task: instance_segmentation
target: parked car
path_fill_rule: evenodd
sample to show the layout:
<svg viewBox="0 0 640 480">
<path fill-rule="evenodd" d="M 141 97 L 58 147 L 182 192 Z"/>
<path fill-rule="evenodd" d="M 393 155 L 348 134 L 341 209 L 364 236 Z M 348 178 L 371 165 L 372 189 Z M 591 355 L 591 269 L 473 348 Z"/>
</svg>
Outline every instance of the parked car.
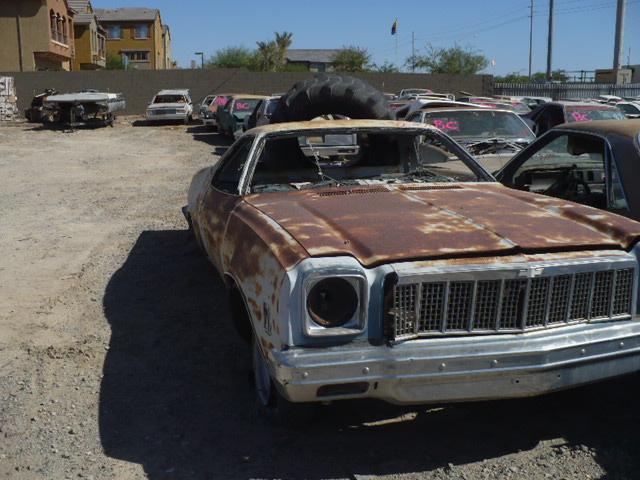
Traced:
<svg viewBox="0 0 640 480">
<path fill-rule="evenodd" d="M 242 131 L 244 123 L 244 119 L 252 113 L 259 102 L 268 97 L 254 95 L 242 94 L 231 96 L 226 104 L 222 108 L 218 108 L 216 115 L 216 119 L 218 126 L 218 130 L 221 134 L 230 138 L 234 138 L 235 132 Z"/>
<path fill-rule="evenodd" d="M 210 105 L 216 97 L 216 95 L 208 95 L 203 98 L 203 99 L 200 104 L 199 111 L 199 118 L 203 118 L 206 111 L 208 111 Z"/>
<path fill-rule="evenodd" d="M 270 123 L 270 119 L 276 108 L 281 95 L 267 98 L 259 101 L 250 116 L 245 118 L 245 123 L 244 130 L 248 130 L 256 127 L 266 125 Z"/>
<path fill-rule="evenodd" d="M 175 89 L 171 90 L 162 90 L 157 93 L 152 100 L 146 111 L 146 122 L 171 121 L 181 121 L 186 124 L 191 123 L 193 116 L 193 107 L 190 95 L 189 90 L 185 89 Z"/>
<path fill-rule="evenodd" d="M 612 105 L 589 102 L 557 101 L 546 103 L 524 116 L 538 137 L 555 126 L 565 123 L 571 123 L 595 120 L 618 120 L 626 118 L 620 109 Z"/>
<path fill-rule="evenodd" d="M 626 118 L 640 118 L 640 102 L 620 102 L 615 105 L 625 114 Z"/>
<path fill-rule="evenodd" d="M 228 287 L 234 326 L 251 343 L 256 396 L 262 412 L 290 418 L 308 403 L 371 397 L 399 404 L 413 404 L 533 396 L 640 370 L 640 323 L 637 313 L 638 266 L 640 223 L 610 213 L 500 185 L 451 138 L 431 126 L 405 122 L 370 120 L 319 121 L 267 125 L 248 131 L 236 141 L 216 165 L 199 171 L 192 181 L 184 211 L 197 240 Z"/>
<path fill-rule="evenodd" d="M 428 110 L 428 109 L 452 107 L 453 108 L 483 108 L 478 106 L 467 103 L 459 102 L 446 99 L 436 98 L 418 98 L 398 107 L 393 111 L 396 119 L 401 120 L 407 119 L 412 116 L 415 112 Z"/>
<path fill-rule="evenodd" d="M 523 120 L 512 111 L 483 108 L 476 108 L 450 106 L 418 111 L 412 114 L 407 120 L 431 125 L 446 133 L 465 148 L 484 168 L 490 171 L 494 171 L 502 167 L 517 153 L 535 140 L 535 135 Z"/>
<path fill-rule="evenodd" d="M 49 96 L 58 94 L 57 90 L 53 89 L 45 89 L 43 92 L 34 96 L 30 104 L 29 108 L 25 109 L 25 117 L 28 122 L 33 123 L 41 123 L 47 120 L 43 115 L 43 106 L 44 102 Z"/>
<path fill-rule="evenodd" d="M 220 107 L 224 107 L 228 101 L 232 94 L 216 94 L 214 98 L 209 105 L 207 109 L 203 114 L 201 118 L 203 125 L 211 127 L 213 129 L 217 129 L 217 112 Z"/>
<path fill-rule="evenodd" d="M 640 192 L 637 188 L 637 180 L 640 176 L 640 148 L 638 144 L 640 133 L 640 120 L 625 120 L 621 121 L 599 121 L 565 124 L 552 129 L 513 158 L 496 176 L 505 185 L 516 189 L 543 194 L 606 210 L 635 219 L 640 221 Z"/>
<path fill-rule="evenodd" d="M 429 89 L 419 88 L 406 88 L 408 89 L 403 89 L 397 94 L 397 98 L 399 99 L 409 95 L 418 94 L 423 95 L 427 95 L 433 93 L 433 91 Z"/>
</svg>

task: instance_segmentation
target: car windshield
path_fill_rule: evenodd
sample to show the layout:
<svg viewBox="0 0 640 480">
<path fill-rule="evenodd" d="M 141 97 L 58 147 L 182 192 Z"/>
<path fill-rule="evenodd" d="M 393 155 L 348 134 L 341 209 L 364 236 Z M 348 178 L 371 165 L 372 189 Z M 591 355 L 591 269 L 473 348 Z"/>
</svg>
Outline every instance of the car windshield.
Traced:
<svg viewBox="0 0 640 480">
<path fill-rule="evenodd" d="M 326 129 L 315 132 L 289 133 L 266 137 L 256 164 L 251 186 L 252 192 L 265 192 L 295 190 L 333 186 L 380 185 L 410 183 L 471 182 L 492 180 L 473 159 L 451 140 L 440 132 L 431 129 L 382 131 L 378 130 Z"/>
<path fill-rule="evenodd" d="M 445 132 L 457 140 L 477 140 L 498 138 L 519 139 L 530 141 L 535 140 L 535 135 L 519 117 L 513 113 L 489 110 L 458 110 L 460 111 L 426 112 L 424 118 L 425 123 L 429 124 Z"/>
<path fill-rule="evenodd" d="M 616 107 L 601 105 L 589 105 L 585 106 L 565 106 L 565 118 L 567 122 L 579 122 L 597 120 L 623 120 L 626 118 L 622 111 Z"/>
<path fill-rule="evenodd" d="M 186 98 L 182 95 L 157 95 L 154 99 L 153 103 L 155 104 L 172 103 L 187 103 Z"/>
<path fill-rule="evenodd" d="M 237 99 L 233 108 L 234 112 L 243 113 L 251 113 L 259 102 L 259 99 Z"/>
<path fill-rule="evenodd" d="M 617 107 L 621 109 L 625 114 L 635 115 L 640 114 L 640 107 L 630 104 L 618 104 Z"/>
</svg>

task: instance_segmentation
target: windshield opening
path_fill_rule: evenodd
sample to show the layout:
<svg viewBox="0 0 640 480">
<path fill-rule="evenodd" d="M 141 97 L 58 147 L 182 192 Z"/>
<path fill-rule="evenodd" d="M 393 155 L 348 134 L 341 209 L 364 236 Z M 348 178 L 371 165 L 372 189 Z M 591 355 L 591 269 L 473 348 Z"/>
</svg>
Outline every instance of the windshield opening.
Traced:
<svg viewBox="0 0 640 480">
<path fill-rule="evenodd" d="M 170 103 L 187 103 L 187 102 L 186 98 L 182 95 L 157 95 L 154 99 L 153 103 L 155 104 Z"/>
<path fill-rule="evenodd" d="M 270 137 L 265 140 L 255 168 L 251 184 L 251 191 L 256 193 L 273 191 L 294 190 L 332 186 L 347 186 L 356 185 L 447 182 L 473 182 L 490 180 L 475 161 L 439 132 L 427 130 L 404 132 L 392 132 L 340 130 L 336 129 L 316 133 L 292 134 Z"/>
<path fill-rule="evenodd" d="M 251 113 L 259 102 L 259 99 L 237 99 L 233 108 L 234 113 Z"/>
<path fill-rule="evenodd" d="M 578 122 L 598 120 L 622 120 L 626 119 L 625 115 L 616 107 L 592 105 L 594 106 L 566 106 L 565 109 L 566 113 L 565 117 L 567 122 Z"/>
</svg>

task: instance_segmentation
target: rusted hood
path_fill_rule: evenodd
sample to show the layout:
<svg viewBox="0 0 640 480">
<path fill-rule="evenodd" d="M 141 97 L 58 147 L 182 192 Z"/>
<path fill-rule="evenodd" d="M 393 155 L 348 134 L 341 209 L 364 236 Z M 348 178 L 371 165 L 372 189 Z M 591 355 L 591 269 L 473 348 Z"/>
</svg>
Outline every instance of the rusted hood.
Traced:
<svg viewBox="0 0 640 480">
<path fill-rule="evenodd" d="M 593 248 L 627 249 L 640 234 L 640 223 L 602 211 L 552 198 L 513 190 L 494 183 L 473 184 L 445 184 L 429 186 L 373 187 L 249 195 L 246 200 L 280 224 L 313 256 L 351 255 L 367 266 L 400 260 L 510 254 L 519 252 L 532 253 Z"/>
</svg>

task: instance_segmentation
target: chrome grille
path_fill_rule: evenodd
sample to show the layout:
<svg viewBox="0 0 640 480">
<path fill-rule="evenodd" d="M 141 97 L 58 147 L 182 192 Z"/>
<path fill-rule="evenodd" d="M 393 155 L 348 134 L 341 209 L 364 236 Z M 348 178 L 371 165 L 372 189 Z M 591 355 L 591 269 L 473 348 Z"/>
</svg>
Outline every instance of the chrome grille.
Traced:
<svg viewBox="0 0 640 480">
<path fill-rule="evenodd" d="M 583 264 L 572 273 L 570 267 L 557 265 L 541 269 L 541 273 L 530 278 L 521 278 L 522 271 L 506 270 L 465 272 L 458 275 L 441 272 L 430 275 L 415 275 L 395 286 L 391 314 L 394 339 L 405 339 L 423 335 L 516 332 L 584 321 L 629 318 L 633 310 L 635 281 L 635 267 L 630 267 L 628 260 L 622 269 L 611 263 L 600 265 L 596 263 Z"/>
</svg>

